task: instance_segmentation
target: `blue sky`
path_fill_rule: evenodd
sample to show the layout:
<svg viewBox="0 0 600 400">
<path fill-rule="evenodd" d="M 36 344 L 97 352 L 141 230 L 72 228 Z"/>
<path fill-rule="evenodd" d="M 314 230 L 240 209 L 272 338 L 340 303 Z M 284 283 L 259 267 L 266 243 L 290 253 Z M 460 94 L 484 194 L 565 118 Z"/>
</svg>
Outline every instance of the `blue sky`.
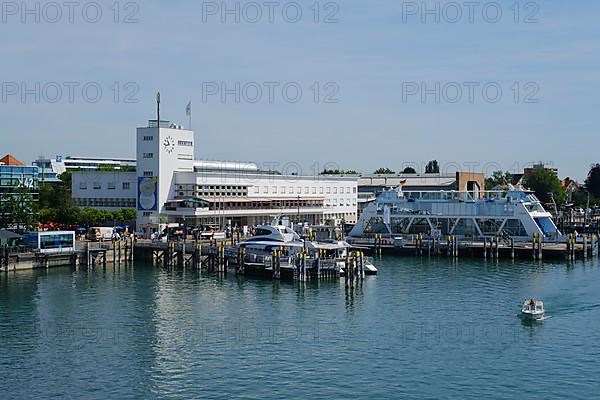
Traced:
<svg viewBox="0 0 600 400">
<path fill-rule="evenodd" d="M 439 2 L 439 24 L 433 14 L 423 15 L 422 2 L 372 1 L 319 2 L 319 23 L 314 23 L 314 1 L 298 1 L 303 16 L 295 24 L 284 20 L 282 8 L 288 5 L 286 18 L 294 19 L 296 9 L 283 0 L 275 9 L 273 23 L 269 22 L 268 8 L 258 1 L 264 16 L 255 23 L 248 22 L 255 14 L 247 1 L 240 1 L 240 24 L 229 14 L 224 24 L 219 13 L 209 14 L 211 3 L 196 1 L 146 1 L 137 3 L 137 9 L 122 1 L 117 24 L 111 1 L 101 2 L 102 18 L 91 24 L 95 10 L 82 0 L 70 24 L 66 7 L 57 23 L 49 23 L 56 13 L 50 8 L 40 12 L 40 22 L 20 10 L 4 9 L 0 24 L 3 91 L 0 106 L 2 149 L 29 163 L 39 155 L 135 156 L 134 129 L 154 117 L 154 93 L 162 92 L 162 116 L 186 126 L 185 105 L 192 100 L 197 158 L 256 161 L 260 163 L 300 164 L 303 173 L 312 174 L 315 166 L 333 165 L 370 172 L 382 165 L 397 170 L 405 163 L 422 164 L 437 158 L 448 170 L 473 168 L 490 172 L 497 168 L 517 170 L 534 161 L 549 161 L 559 168 L 561 175 L 583 179 L 591 163 L 600 161 L 596 148 L 600 114 L 597 109 L 600 84 L 600 3 L 592 1 L 518 3 L 520 11 L 515 24 L 514 0 L 497 2 L 503 15 L 493 24 L 496 8 L 484 0 L 474 9 L 473 22 L 469 22 L 468 8 L 459 2 L 462 18 L 452 24 L 456 9 L 447 1 Z M 202 95 L 213 82 L 234 88 L 236 82 L 250 90 L 236 103 L 232 94 L 223 101 L 219 95 Z M 66 88 L 56 103 L 52 83 L 79 82 L 71 103 Z M 95 104 L 85 100 L 80 89 L 86 84 L 102 88 L 102 96 Z M 296 104 L 285 100 L 281 88 L 285 85 L 302 88 L 302 96 Z M 439 103 L 434 95 L 406 94 L 410 87 L 434 89 L 439 81 Z M 33 94 L 14 93 L 14 83 L 35 90 L 36 81 L 40 83 L 40 103 Z M 483 86 L 502 89 L 501 97 L 483 96 Z M 254 96 L 252 81 L 265 89 L 257 103 L 249 102 Z M 271 103 L 265 81 L 278 83 Z M 138 88 L 132 104 L 123 101 L 132 88 Z M 473 102 L 469 101 L 467 81 L 475 83 Z M 323 23 L 324 18 L 332 13 L 338 23 Z M 122 22 L 133 11 L 137 23 Z M 121 88 L 115 103 L 114 82 Z M 337 103 L 324 102 L 328 93 Z M 427 8 L 434 9 L 436 2 L 428 1 Z M 537 19 L 538 23 L 525 23 L 526 19 Z M 464 90 L 459 98 L 456 85 Z M 236 2 L 225 3 L 233 10 Z"/>
</svg>

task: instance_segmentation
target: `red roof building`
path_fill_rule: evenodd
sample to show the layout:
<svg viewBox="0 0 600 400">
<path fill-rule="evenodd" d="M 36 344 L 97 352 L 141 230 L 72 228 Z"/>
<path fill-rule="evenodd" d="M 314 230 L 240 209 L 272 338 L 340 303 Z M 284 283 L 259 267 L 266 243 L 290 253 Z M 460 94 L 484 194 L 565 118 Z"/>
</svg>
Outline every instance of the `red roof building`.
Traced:
<svg viewBox="0 0 600 400">
<path fill-rule="evenodd" d="M 11 155 L 7 153 L 7 155 L 0 159 L 0 165 L 15 166 L 26 166 L 25 164 L 21 162 Z"/>
</svg>

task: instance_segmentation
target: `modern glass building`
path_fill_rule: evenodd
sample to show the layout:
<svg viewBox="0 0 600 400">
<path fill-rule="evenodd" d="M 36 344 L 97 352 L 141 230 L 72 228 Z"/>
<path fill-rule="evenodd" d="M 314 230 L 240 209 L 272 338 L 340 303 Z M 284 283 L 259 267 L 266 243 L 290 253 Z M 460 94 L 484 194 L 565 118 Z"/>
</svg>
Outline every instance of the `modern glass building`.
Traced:
<svg viewBox="0 0 600 400">
<path fill-rule="evenodd" d="M 26 223 L 29 215 L 33 214 L 35 209 L 34 204 L 38 199 L 38 183 L 39 179 L 38 167 L 32 166 L 8 165 L 0 165 L 0 223 L 1 227 L 7 228 L 20 227 Z"/>
</svg>

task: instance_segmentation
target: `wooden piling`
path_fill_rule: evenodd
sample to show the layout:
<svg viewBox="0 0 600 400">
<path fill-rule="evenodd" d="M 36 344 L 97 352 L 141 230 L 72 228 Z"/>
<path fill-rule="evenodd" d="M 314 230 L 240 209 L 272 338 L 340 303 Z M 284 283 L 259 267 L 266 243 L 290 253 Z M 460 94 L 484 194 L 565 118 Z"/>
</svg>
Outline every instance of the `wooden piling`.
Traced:
<svg viewBox="0 0 600 400">
<path fill-rule="evenodd" d="M 510 239 L 511 254 L 511 258 L 514 262 L 515 258 L 515 244 L 514 239 L 512 236 Z"/>
</svg>

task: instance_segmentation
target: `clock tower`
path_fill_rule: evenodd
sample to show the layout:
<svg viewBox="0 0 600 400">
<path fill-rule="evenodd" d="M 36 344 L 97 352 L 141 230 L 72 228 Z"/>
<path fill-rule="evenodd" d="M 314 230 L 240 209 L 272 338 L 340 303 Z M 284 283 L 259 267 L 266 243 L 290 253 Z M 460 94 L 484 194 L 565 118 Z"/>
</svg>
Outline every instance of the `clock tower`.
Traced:
<svg viewBox="0 0 600 400">
<path fill-rule="evenodd" d="M 194 168 L 194 132 L 165 120 L 150 120 L 147 127 L 141 127 L 137 129 L 136 145 L 137 151 L 137 209 L 138 213 L 137 224 L 137 229 L 147 234 L 159 229 L 158 223 L 166 201 L 171 198 L 175 197 L 175 171 L 193 172 Z"/>
</svg>

